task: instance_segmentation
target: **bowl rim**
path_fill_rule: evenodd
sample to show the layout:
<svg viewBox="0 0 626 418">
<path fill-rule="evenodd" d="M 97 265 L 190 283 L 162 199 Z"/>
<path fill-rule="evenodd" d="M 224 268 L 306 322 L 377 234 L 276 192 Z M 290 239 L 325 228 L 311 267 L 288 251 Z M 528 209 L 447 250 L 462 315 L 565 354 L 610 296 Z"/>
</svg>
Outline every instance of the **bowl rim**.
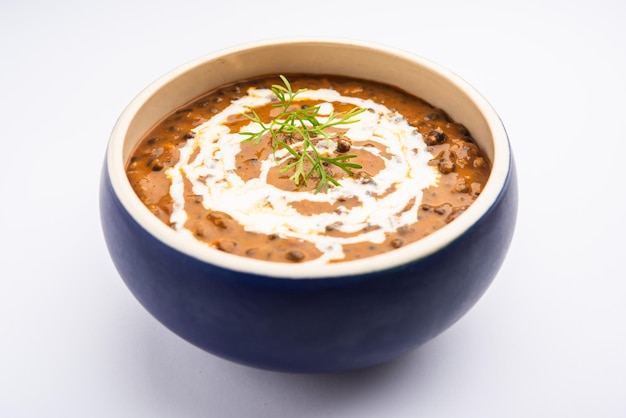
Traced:
<svg viewBox="0 0 626 418">
<path fill-rule="evenodd" d="M 333 278 L 358 275 L 393 269 L 424 258 L 433 254 L 452 243 L 472 228 L 498 201 L 506 184 L 512 164 L 509 140 L 503 124 L 495 110 L 479 92 L 462 78 L 446 68 L 417 54 L 386 45 L 365 41 L 342 38 L 316 37 L 293 37 L 253 41 L 218 50 L 182 64 L 156 79 L 134 97 L 121 113 L 110 135 L 105 162 L 110 182 L 115 194 L 124 208 L 139 225 L 155 238 L 169 247 L 203 262 L 229 270 L 250 274 L 278 278 L 292 279 L 305 278 Z M 427 236 L 395 250 L 357 260 L 337 262 L 329 264 L 287 263 L 257 260 L 222 252 L 188 236 L 176 232 L 153 215 L 134 192 L 125 174 L 124 141 L 135 114 L 157 91 L 172 80 L 201 65 L 241 51 L 274 45 L 312 43 L 345 46 L 357 46 L 377 52 L 394 55 L 426 68 L 464 92 L 472 101 L 486 121 L 493 138 L 492 172 L 480 195 L 455 221 Z"/>
</svg>

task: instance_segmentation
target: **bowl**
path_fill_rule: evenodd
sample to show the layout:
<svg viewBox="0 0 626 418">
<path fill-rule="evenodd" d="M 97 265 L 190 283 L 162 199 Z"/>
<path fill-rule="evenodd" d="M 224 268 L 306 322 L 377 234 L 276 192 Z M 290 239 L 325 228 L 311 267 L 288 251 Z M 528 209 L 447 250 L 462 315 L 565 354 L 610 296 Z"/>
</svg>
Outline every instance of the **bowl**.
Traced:
<svg viewBox="0 0 626 418">
<path fill-rule="evenodd" d="M 384 45 L 344 39 L 290 38 L 254 42 L 215 52 L 177 67 L 148 86 L 124 109 L 111 134 L 101 175 L 100 198 L 101 225 L 110 255 L 120 275 L 134 296 L 158 321 L 185 340 L 219 357 L 258 368 L 297 373 L 328 373 L 363 368 L 386 362 L 422 345 L 450 327 L 478 301 L 498 273 L 513 236 L 517 210 L 517 188 L 514 161 L 505 129 L 494 109 L 473 87 L 450 71 L 422 57 Z M 492 162 L 492 172 L 481 194 L 463 214 L 442 229 L 414 243 L 384 254 L 359 260 L 322 265 L 312 269 L 304 265 L 267 262 L 240 257 L 215 250 L 199 242 L 189 242 L 155 217 L 137 198 L 125 174 L 125 162 L 139 138 L 163 116 L 215 87 L 262 74 L 314 73 L 343 75 L 387 83 L 401 88 L 445 110 L 456 121 L 465 125 Z"/>
</svg>

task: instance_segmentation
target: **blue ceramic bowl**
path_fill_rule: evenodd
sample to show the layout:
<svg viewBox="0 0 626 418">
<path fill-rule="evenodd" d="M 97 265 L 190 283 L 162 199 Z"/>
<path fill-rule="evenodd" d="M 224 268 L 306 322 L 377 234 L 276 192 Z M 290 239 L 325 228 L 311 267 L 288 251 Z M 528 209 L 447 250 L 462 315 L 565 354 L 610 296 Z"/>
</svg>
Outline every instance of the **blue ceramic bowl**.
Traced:
<svg viewBox="0 0 626 418">
<path fill-rule="evenodd" d="M 213 354 L 246 365 L 288 372 L 332 372 L 366 367 L 384 362 L 418 347 L 447 329 L 473 306 L 492 282 L 504 259 L 513 235 L 517 209 L 517 188 L 514 164 L 505 129 L 496 113 L 480 94 L 456 75 L 421 57 L 380 45 L 335 39 L 284 39 L 249 44 L 212 54 L 181 66 L 153 83 L 136 97 L 122 113 L 112 133 L 102 173 L 100 196 L 101 220 L 108 248 L 121 277 L 135 297 L 156 319 L 179 336 Z M 258 261 L 227 254 L 195 241 L 188 241 L 154 217 L 133 192 L 124 172 L 125 162 L 140 136 L 169 112 L 217 86 L 258 75 L 301 72 L 345 75 L 385 82 L 397 86 L 442 108 L 455 120 L 464 124 L 492 161 L 493 171 L 483 191 L 473 205 L 452 223 L 420 241 L 379 256 L 318 267 Z"/>
</svg>

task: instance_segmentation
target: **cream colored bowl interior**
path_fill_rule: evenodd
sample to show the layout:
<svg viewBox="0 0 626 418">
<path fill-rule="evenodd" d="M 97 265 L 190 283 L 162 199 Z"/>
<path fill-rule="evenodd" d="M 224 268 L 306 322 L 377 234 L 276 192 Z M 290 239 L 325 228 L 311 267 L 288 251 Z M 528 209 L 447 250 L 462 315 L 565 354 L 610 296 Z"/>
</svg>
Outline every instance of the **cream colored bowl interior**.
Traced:
<svg viewBox="0 0 626 418">
<path fill-rule="evenodd" d="M 113 186 L 122 203 L 136 220 L 155 236 L 173 247 L 202 260 L 236 270 L 260 273 L 280 277 L 297 277 L 308 276 L 323 277 L 385 269 L 427 255 L 455 239 L 474 223 L 494 202 L 502 188 L 509 169 L 510 159 L 508 142 L 504 128 L 496 113 L 480 94 L 453 73 L 421 57 L 388 47 L 369 43 L 331 39 L 305 39 L 298 38 L 251 43 L 205 56 L 182 66 L 160 78 L 139 94 L 122 113 L 111 135 L 107 162 Z M 395 85 L 443 109 L 456 121 L 465 125 L 493 163 L 492 174 L 480 197 L 464 214 L 441 230 L 415 243 L 385 254 L 360 260 L 319 267 L 312 273 L 310 267 L 245 259 L 211 249 L 202 243 L 184 239 L 154 217 L 135 195 L 124 173 L 124 164 L 141 136 L 167 114 L 176 108 L 221 85 L 261 75 L 290 73 L 315 73 L 341 75 L 367 79 Z"/>
</svg>

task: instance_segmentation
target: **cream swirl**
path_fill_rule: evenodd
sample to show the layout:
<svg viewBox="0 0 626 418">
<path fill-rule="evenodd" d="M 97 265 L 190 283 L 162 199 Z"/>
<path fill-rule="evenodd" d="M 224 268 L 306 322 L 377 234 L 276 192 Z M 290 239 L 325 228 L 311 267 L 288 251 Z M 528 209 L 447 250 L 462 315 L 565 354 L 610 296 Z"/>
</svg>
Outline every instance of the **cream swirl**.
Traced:
<svg viewBox="0 0 626 418">
<path fill-rule="evenodd" d="M 276 163 L 291 156 L 283 148 L 261 162 L 261 173 L 259 177 L 245 181 L 237 174 L 235 158 L 241 150 L 242 135 L 227 128 L 227 121 L 252 109 L 266 105 L 274 99 L 271 90 L 250 88 L 246 95 L 236 100 L 208 121 L 194 129 L 195 137 L 180 149 L 180 160 L 166 172 L 172 183 L 169 191 L 174 203 L 170 221 L 176 230 L 184 232 L 187 215 L 185 210 L 184 187 L 185 179 L 190 182 L 194 194 L 202 197 L 205 208 L 227 213 L 248 231 L 305 240 L 313 243 L 325 255 L 312 262 L 323 263 L 344 258 L 342 245 L 360 242 L 382 243 L 386 234 L 418 221 L 418 209 L 424 189 L 437 183 L 439 176 L 438 171 L 428 163 L 433 157 L 417 130 L 399 113 L 371 100 L 341 95 L 337 91 L 329 89 L 305 90 L 296 97 L 294 101 L 313 100 L 321 102 L 318 117 L 321 121 L 334 110 L 333 103 L 347 103 L 369 110 L 358 115 L 358 122 L 349 125 L 344 135 L 356 145 L 365 141 L 381 143 L 384 153 L 377 147 L 353 145 L 353 149 L 360 149 L 372 153 L 384 161 L 384 167 L 367 183 L 351 177 L 342 178 L 340 187 L 332 187 L 326 192 L 314 194 L 280 189 L 268 182 L 268 172 Z M 291 205 L 299 201 L 325 202 L 334 205 L 347 198 L 359 200 L 360 205 L 326 213 L 302 214 Z M 331 236 L 326 233 L 327 226 L 333 224 L 337 230 L 350 234 L 345 236 Z M 251 122 L 240 131 L 257 131 L 259 126 Z M 334 152 L 335 143 L 323 144 L 328 148 L 321 152 Z"/>
</svg>

